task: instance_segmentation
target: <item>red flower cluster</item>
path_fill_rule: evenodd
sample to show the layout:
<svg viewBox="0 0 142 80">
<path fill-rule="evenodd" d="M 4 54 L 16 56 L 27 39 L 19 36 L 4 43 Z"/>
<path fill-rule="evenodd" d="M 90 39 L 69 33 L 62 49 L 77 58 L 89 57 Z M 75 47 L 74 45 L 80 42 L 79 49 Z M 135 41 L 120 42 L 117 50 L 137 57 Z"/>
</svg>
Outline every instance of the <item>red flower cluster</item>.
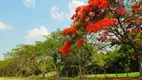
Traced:
<svg viewBox="0 0 142 80">
<path fill-rule="evenodd" d="M 95 33 L 100 29 L 100 25 L 96 24 L 98 23 L 93 23 L 89 22 L 86 28 L 86 31 L 89 33 L 94 32 Z"/>
<path fill-rule="evenodd" d="M 77 12 L 71 17 L 72 21 L 73 19 L 75 23 L 76 22 L 81 19 L 81 20 L 85 20 L 86 14 L 88 12 L 92 10 L 93 9 L 88 9 L 91 7 L 87 6 L 83 5 L 84 6 L 80 6 L 76 8 L 75 12 Z"/>
<path fill-rule="evenodd" d="M 110 27 L 114 25 L 118 22 L 117 19 L 113 18 L 109 18 L 107 17 L 97 22 L 99 24 L 101 24 L 99 25 L 103 27 L 101 28 L 106 28 Z"/>
<path fill-rule="evenodd" d="M 78 6 L 80 7 L 76 8 L 75 12 L 77 12 L 70 18 L 75 22 L 73 23 L 77 26 L 73 26 L 69 28 L 64 29 L 62 32 L 63 35 L 75 35 L 73 34 L 77 33 L 75 36 L 75 37 L 72 37 L 74 41 L 72 42 L 75 42 L 76 41 L 76 44 L 74 44 L 78 47 L 80 47 L 84 44 L 84 40 L 82 38 L 78 38 L 77 41 L 76 40 L 76 36 L 77 37 L 80 35 L 82 35 L 82 32 L 86 31 L 86 33 L 95 33 L 101 29 L 103 28 L 107 28 L 112 26 L 116 24 L 117 22 L 117 20 L 113 18 L 104 17 L 106 18 L 102 19 L 103 16 L 107 16 L 102 14 L 107 14 L 106 8 L 108 7 L 109 3 L 109 1 L 107 0 L 88 0 L 88 5 Z M 62 54 L 65 55 L 71 51 L 71 41 L 67 41 L 62 48 Z M 91 21 L 93 20 L 96 22 Z M 100 18 L 99 20 L 97 19 Z"/>
<path fill-rule="evenodd" d="M 93 23 L 91 23 L 89 22 L 86 28 L 86 30 L 88 33 L 92 33 L 92 32 L 96 33 L 98 31 L 103 28 L 107 28 L 116 24 L 117 22 L 117 20 L 113 18 L 110 19 L 107 17 L 103 19 L 98 21 L 99 22 Z"/>
<path fill-rule="evenodd" d="M 84 40 L 80 38 L 79 38 L 75 45 L 80 48 L 84 43 Z"/>
<path fill-rule="evenodd" d="M 77 31 L 75 26 L 73 26 L 68 28 L 67 28 L 62 31 L 62 34 L 65 35 L 77 33 L 75 32 Z"/>
<path fill-rule="evenodd" d="M 121 9 L 116 10 L 117 14 L 120 15 L 126 14 L 126 9 L 125 8 L 121 8 Z"/>
<path fill-rule="evenodd" d="M 107 8 L 109 4 L 108 0 L 89 0 L 88 2 L 90 7 L 98 7 L 98 9 L 106 9 Z"/>
<path fill-rule="evenodd" d="M 83 21 L 84 21 L 87 15 L 85 15 L 91 11 L 96 8 L 99 9 L 106 9 L 107 8 L 109 4 L 108 0 L 89 0 L 88 3 L 88 5 L 85 5 L 77 7 L 75 11 L 76 12 L 71 18 L 73 21 L 74 19 L 74 23 L 75 22 L 81 19 Z"/>
<path fill-rule="evenodd" d="M 89 0 L 88 2 L 89 6 L 96 7 L 99 5 L 99 0 Z"/>
<path fill-rule="evenodd" d="M 133 6 L 132 7 L 134 12 L 138 12 L 142 10 L 142 9 L 141 5 L 137 3 L 138 4 L 136 4 Z"/>
<path fill-rule="evenodd" d="M 62 55 L 66 55 L 68 53 L 72 51 L 71 46 L 71 41 L 72 40 L 68 39 L 61 49 L 61 51 Z"/>
</svg>

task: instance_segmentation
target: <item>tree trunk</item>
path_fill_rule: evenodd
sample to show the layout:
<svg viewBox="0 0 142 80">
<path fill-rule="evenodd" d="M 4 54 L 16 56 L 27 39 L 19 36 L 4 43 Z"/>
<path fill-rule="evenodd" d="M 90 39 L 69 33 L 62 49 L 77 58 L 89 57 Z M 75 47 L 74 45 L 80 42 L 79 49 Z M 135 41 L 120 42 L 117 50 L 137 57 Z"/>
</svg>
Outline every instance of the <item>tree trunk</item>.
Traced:
<svg viewBox="0 0 142 80">
<path fill-rule="evenodd" d="M 93 70 L 91 68 L 91 72 L 90 75 L 93 74 Z"/>
<path fill-rule="evenodd" d="M 74 78 L 74 70 L 72 70 L 72 78 Z"/>
<path fill-rule="evenodd" d="M 34 69 L 32 72 L 32 77 L 34 77 Z"/>
<path fill-rule="evenodd" d="M 80 78 L 85 78 L 86 77 L 85 74 L 85 66 L 86 65 L 82 64 L 80 65 L 79 66 L 80 74 Z"/>
<path fill-rule="evenodd" d="M 66 77 L 68 77 L 68 71 L 66 71 Z"/>
<path fill-rule="evenodd" d="M 126 69 L 127 77 L 128 79 L 128 64 L 126 64 Z"/>
<path fill-rule="evenodd" d="M 5 72 L 3 70 L 3 78 L 5 76 Z"/>
<path fill-rule="evenodd" d="M 22 78 L 22 70 L 19 70 L 18 74 L 20 78 L 21 76 Z"/>
<path fill-rule="evenodd" d="M 97 72 L 98 72 L 96 68 L 95 73 L 95 79 L 97 76 Z"/>
<path fill-rule="evenodd" d="M 16 70 L 15 76 L 18 77 L 18 70 Z"/>
<path fill-rule="evenodd" d="M 118 77 L 117 72 L 117 68 L 116 71 L 116 77 Z"/>
<path fill-rule="evenodd" d="M 106 79 L 106 69 L 104 65 L 104 73 Z"/>
<path fill-rule="evenodd" d="M 58 80 L 59 75 L 58 77 L 59 74 L 58 73 L 58 64 L 56 64 L 56 80 Z"/>
<path fill-rule="evenodd" d="M 128 70 L 127 73 L 127 79 L 129 77 L 128 74 Z"/>
<path fill-rule="evenodd" d="M 139 64 L 140 76 L 142 79 L 142 59 L 139 59 Z"/>
<path fill-rule="evenodd" d="M 41 77 L 45 78 L 45 72 L 43 70 L 42 74 L 43 76 Z"/>
</svg>

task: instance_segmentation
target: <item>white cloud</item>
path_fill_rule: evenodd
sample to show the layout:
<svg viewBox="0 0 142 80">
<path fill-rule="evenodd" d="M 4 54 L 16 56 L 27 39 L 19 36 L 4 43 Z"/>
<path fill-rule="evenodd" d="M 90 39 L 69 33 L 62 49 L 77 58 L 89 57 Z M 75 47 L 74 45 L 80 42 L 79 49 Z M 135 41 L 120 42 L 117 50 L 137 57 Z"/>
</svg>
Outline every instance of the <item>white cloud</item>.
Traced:
<svg viewBox="0 0 142 80">
<path fill-rule="evenodd" d="M 68 5 L 69 9 L 69 13 L 67 13 L 67 17 L 70 18 L 74 13 L 75 15 L 75 10 L 77 7 L 85 4 L 83 1 L 73 0 L 71 2 L 70 1 Z"/>
<path fill-rule="evenodd" d="M 50 34 L 47 29 L 43 26 L 39 27 L 41 28 L 36 28 L 32 30 L 28 31 L 28 33 L 26 37 L 25 38 L 25 43 L 34 43 L 36 41 L 41 41 L 45 40 L 45 36 L 44 38 L 45 34 L 46 36 Z"/>
<path fill-rule="evenodd" d="M 0 30 L 12 29 L 12 27 L 1 22 L 0 23 Z"/>
<path fill-rule="evenodd" d="M 63 12 L 60 12 L 59 8 L 57 6 L 53 6 L 50 11 L 50 14 L 53 19 L 58 20 L 62 20 L 66 17 L 65 16 Z"/>
<path fill-rule="evenodd" d="M 57 6 L 53 6 L 50 11 L 51 17 L 56 20 L 61 20 L 66 19 L 64 18 L 70 19 L 70 18 L 75 12 L 75 10 L 77 7 L 85 4 L 83 1 L 73 0 L 70 1 L 72 2 L 69 2 L 68 7 L 69 12 L 68 10 L 68 12 L 64 12 L 60 11 L 60 10 Z"/>
<path fill-rule="evenodd" d="M 35 8 L 35 0 L 23 0 L 23 4 L 28 8 Z"/>
</svg>

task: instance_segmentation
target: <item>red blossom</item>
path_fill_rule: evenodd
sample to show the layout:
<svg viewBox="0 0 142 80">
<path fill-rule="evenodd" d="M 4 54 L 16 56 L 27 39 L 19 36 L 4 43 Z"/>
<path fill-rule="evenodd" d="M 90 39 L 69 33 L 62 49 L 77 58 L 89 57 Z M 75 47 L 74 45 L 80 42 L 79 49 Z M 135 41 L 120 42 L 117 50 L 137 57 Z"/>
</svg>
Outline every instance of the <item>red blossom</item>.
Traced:
<svg viewBox="0 0 142 80">
<path fill-rule="evenodd" d="M 108 7 L 109 3 L 107 0 L 99 0 L 100 4 L 98 7 L 100 9 L 106 9 Z"/>
<path fill-rule="evenodd" d="M 71 18 L 73 21 L 77 16 L 77 14 L 74 14 Z"/>
<path fill-rule="evenodd" d="M 89 6 L 94 8 L 98 7 L 98 9 L 106 9 L 107 8 L 109 4 L 108 0 L 89 0 L 88 2 Z"/>
<path fill-rule="evenodd" d="M 96 23 L 91 23 L 89 22 L 86 28 L 86 31 L 89 33 L 93 32 L 96 33 L 100 28 L 100 26 Z"/>
<path fill-rule="evenodd" d="M 137 3 L 138 4 L 136 4 L 133 6 L 132 7 L 133 11 L 136 12 L 142 11 L 142 9 L 141 5 Z"/>
<path fill-rule="evenodd" d="M 100 25 L 104 28 L 110 27 L 116 24 L 117 23 L 117 19 L 113 18 L 109 18 L 107 17 L 103 19 L 97 22 L 101 24 Z"/>
<path fill-rule="evenodd" d="M 89 22 L 86 28 L 86 31 L 89 33 L 93 33 L 91 32 L 95 33 L 101 29 L 103 28 L 107 28 L 112 26 L 116 24 L 117 22 L 117 20 L 113 18 L 110 18 L 110 19 L 107 17 L 103 19 L 98 21 L 95 23 L 91 23 Z"/>
<path fill-rule="evenodd" d="M 70 18 L 75 22 L 76 22 L 81 19 L 81 20 L 85 20 L 85 14 L 89 11 L 89 7 L 84 5 L 82 6 L 80 6 L 76 8 L 75 12 L 77 12 Z"/>
<path fill-rule="evenodd" d="M 76 13 L 80 13 L 78 12 L 82 11 L 84 5 L 82 6 L 78 6 L 75 11 Z"/>
<path fill-rule="evenodd" d="M 88 2 L 89 6 L 93 7 L 97 7 L 99 5 L 99 1 L 97 0 L 89 0 Z"/>
<path fill-rule="evenodd" d="M 75 45 L 80 48 L 84 43 L 84 40 L 80 38 L 79 38 Z"/>
<path fill-rule="evenodd" d="M 68 39 L 61 49 L 61 51 L 62 55 L 66 55 L 68 53 L 72 51 L 71 46 L 71 41 L 72 40 Z"/>
<path fill-rule="evenodd" d="M 126 9 L 124 8 L 119 8 L 121 9 L 117 9 L 116 11 L 118 15 L 121 15 L 126 14 Z"/>
<path fill-rule="evenodd" d="M 77 33 L 75 32 L 77 31 L 75 26 L 73 26 L 68 28 L 67 28 L 62 31 L 62 34 L 65 35 Z"/>
<path fill-rule="evenodd" d="M 76 12 L 71 18 L 74 22 L 74 24 L 76 24 L 71 27 L 64 29 L 62 32 L 63 35 L 75 35 L 73 34 L 77 33 L 73 38 L 72 36 L 73 40 L 76 40 L 75 37 L 79 37 L 78 34 L 79 34 L 80 36 L 85 29 L 86 33 L 97 33 L 95 32 L 99 31 L 104 28 L 108 28 L 113 26 L 118 22 L 117 19 L 113 18 L 105 17 L 107 15 L 103 15 L 108 13 L 106 7 L 107 9 L 109 5 L 109 1 L 107 0 L 88 0 L 88 5 L 85 5 L 77 7 L 75 11 Z M 63 47 L 62 48 L 62 55 L 66 55 L 67 53 L 71 52 L 71 40 L 67 40 Z M 74 44 L 78 47 L 81 47 L 84 43 L 84 39 L 80 38 L 78 38 L 76 43 Z M 106 41 L 109 38 L 107 37 L 102 37 L 98 38 L 98 40 Z M 105 35 L 109 35 L 109 33 L 108 32 L 104 32 Z M 99 17 L 99 21 L 98 19 Z M 124 14 L 124 11 L 123 12 Z M 122 12 L 121 13 L 122 15 Z M 106 18 L 103 18 L 104 17 Z M 95 21 L 92 21 L 93 20 Z"/>
</svg>

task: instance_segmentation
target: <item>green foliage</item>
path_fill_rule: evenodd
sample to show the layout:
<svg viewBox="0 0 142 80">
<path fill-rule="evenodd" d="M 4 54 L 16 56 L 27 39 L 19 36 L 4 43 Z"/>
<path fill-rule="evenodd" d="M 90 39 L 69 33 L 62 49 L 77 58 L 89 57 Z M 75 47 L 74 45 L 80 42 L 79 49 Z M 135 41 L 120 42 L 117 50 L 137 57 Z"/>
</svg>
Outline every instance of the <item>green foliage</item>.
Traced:
<svg viewBox="0 0 142 80">
<path fill-rule="evenodd" d="M 0 76 L 34 76 L 39 75 L 45 77 L 46 77 L 46 74 L 50 72 L 54 72 L 58 74 L 51 75 L 54 76 L 60 74 L 60 75 L 69 76 L 77 76 L 79 73 L 84 75 L 87 72 L 89 72 L 90 74 L 91 70 L 94 74 L 94 69 L 96 73 L 104 73 L 103 69 L 104 70 L 107 65 L 109 67 L 105 70 L 108 70 L 113 73 L 116 72 L 116 69 L 121 70 L 120 72 L 124 72 L 126 67 L 130 67 L 131 65 L 131 60 L 128 60 L 130 56 L 134 51 L 132 47 L 128 45 L 122 45 L 116 48 L 112 51 L 107 52 L 107 49 L 103 54 L 97 51 L 100 51 L 100 49 L 106 49 L 101 47 L 103 47 L 107 44 L 103 43 L 96 41 L 94 39 L 96 35 L 92 34 L 86 36 L 82 36 L 87 39 L 86 40 L 84 45 L 82 47 L 78 48 L 76 46 L 72 46 L 72 51 L 71 53 L 66 55 L 67 56 L 62 56 L 60 50 L 66 40 L 68 36 L 66 37 L 62 35 L 60 30 L 59 29 L 55 32 L 54 32 L 47 36 L 45 41 L 35 41 L 37 42 L 33 45 L 28 45 L 22 44 L 18 45 L 10 51 L 6 53 L 5 54 L 5 60 L 0 61 Z M 123 64 L 127 64 L 128 62 L 130 63 L 129 66 L 121 65 Z M 96 71 L 99 69 L 101 69 L 101 71 Z M 64 73 L 67 72 L 68 74 Z"/>
</svg>

